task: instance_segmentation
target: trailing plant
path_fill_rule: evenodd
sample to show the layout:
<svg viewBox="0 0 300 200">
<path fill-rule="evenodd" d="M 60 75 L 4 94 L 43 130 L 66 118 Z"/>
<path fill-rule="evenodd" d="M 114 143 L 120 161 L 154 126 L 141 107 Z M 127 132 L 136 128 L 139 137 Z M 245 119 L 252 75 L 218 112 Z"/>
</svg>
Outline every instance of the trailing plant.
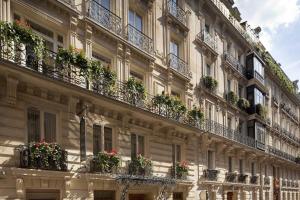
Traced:
<svg viewBox="0 0 300 200">
<path fill-rule="evenodd" d="M 257 104 L 256 107 L 256 113 L 260 116 L 265 119 L 267 115 L 267 111 L 266 107 L 260 104 Z"/>
<path fill-rule="evenodd" d="M 93 171 L 98 171 L 104 173 L 112 173 L 114 169 L 116 169 L 118 168 L 120 163 L 120 159 L 116 150 L 112 150 L 109 152 L 100 152 L 94 157 L 93 162 Z"/>
<path fill-rule="evenodd" d="M 67 170 L 67 163 L 66 152 L 56 143 L 48 143 L 44 141 L 40 142 L 31 142 L 28 146 L 24 145 L 18 148 L 22 156 L 21 159 L 23 159 L 21 163 L 21 167 L 25 167 L 41 169 L 52 170 Z M 27 163 L 22 162 L 27 159 Z"/>
<path fill-rule="evenodd" d="M 34 34 L 30 27 L 27 24 L 20 21 L 16 21 L 12 23 L 0 21 L 0 38 L 1 42 L 2 42 L 9 45 L 13 44 L 17 47 L 19 47 L 21 43 L 31 48 L 33 48 L 34 53 L 38 60 L 42 58 L 45 51 L 44 41 L 41 37 Z"/>
<path fill-rule="evenodd" d="M 191 120 L 200 122 L 203 121 L 204 117 L 204 115 L 200 108 L 198 108 L 195 106 L 193 106 L 193 109 L 188 111 L 187 115 L 190 120 L 191 118 Z"/>
<path fill-rule="evenodd" d="M 140 154 L 135 158 L 133 158 L 129 165 L 129 174 L 134 175 L 140 175 L 144 176 L 146 175 L 150 175 L 152 171 L 152 163 L 151 159 L 146 158 Z"/>
<path fill-rule="evenodd" d="M 208 89 L 212 91 L 213 91 L 217 88 L 218 84 L 218 81 L 213 78 L 210 76 L 206 76 L 202 78 L 204 86 Z"/>
<path fill-rule="evenodd" d="M 238 101 L 238 97 L 233 91 L 229 91 L 231 92 L 228 92 L 227 97 L 228 102 L 233 105 L 236 105 Z"/>
<path fill-rule="evenodd" d="M 163 94 L 159 95 L 156 95 L 152 100 L 154 106 L 158 107 L 159 111 L 159 112 L 163 112 L 166 115 L 177 119 L 181 116 L 185 114 L 187 109 L 186 108 L 182 101 L 176 97 L 171 96 Z"/>
<path fill-rule="evenodd" d="M 177 162 L 175 167 L 176 177 L 177 178 L 186 178 L 186 177 L 188 174 L 189 166 L 188 168 L 188 163 L 187 161 L 183 161 L 181 162 Z"/>
<path fill-rule="evenodd" d="M 141 81 L 136 80 L 136 79 L 132 77 L 126 82 L 125 83 L 125 91 L 128 96 L 132 102 L 133 103 L 134 103 L 139 100 L 144 100 L 146 98 L 145 89 L 145 88 Z"/>
<path fill-rule="evenodd" d="M 238 107 L 243 110 L 247 110 L 250 106 L 250 104 L 248 100 L 244 98 L 240 98 L 237 103 Z"/>
</svg>

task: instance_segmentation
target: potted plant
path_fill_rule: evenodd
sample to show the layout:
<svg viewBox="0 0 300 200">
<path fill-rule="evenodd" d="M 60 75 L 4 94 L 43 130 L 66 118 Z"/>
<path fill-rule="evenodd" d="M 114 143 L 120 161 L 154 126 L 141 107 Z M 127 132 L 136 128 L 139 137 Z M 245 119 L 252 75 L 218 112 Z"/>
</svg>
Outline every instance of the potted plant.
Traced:
<svg viewBox="0 0 300 200">
<path fill-rule="evenodd" d="M 206 76 L 202 78 L 204 86 L 208 89 L 208 90 L 213 91 L 217 88 L 218 84 L 218 81 L 213 78 L 210 76 Z"/>
<path fill-rule="evenodd" d="M 107 173 L 111 173 L 115 171 L 116 171 L 119 166 L 120 162 L 120 159 L 116 150 L 112 150 L 109 152 L 99 152 L 97 155 L 96 154 L 92 160 L 91 167 L 91 171 L 96 172 Z"/>
<path fill-rule="evenodd" d="M 250 104 L 248 100 L 244 98 L 240 98 L 237 103 L 238 107 L 242 110 L 246 111 L 250 106 Z"/>
<path fill-rule="evenodd" d="M 135 104 L 140 100 L 144 100 L 146 96 L 145 92 L 145 88 L 141 81 L 136 80 L 135 78 L 131 77 L 126 83 L 125 81 L 125 86 L 124 84 L 125 89 L 124 91 L 126 96 L 127 96 L 129 103 L 134 104 Z"/>
<path fill-rule="evenodd" d="M 146 158 L 140 154 L 135 158 L 133 158 L 131 162 L 129 164 L 129 174 L 132 175 L 139 175 L 143 176 L 150 175 L 152 171 L 152 161 L 150 159 Z"/>
<path fill-rule="evenodd" d="M 267 111 L 266 107 L 260 104 L 257 104 L 256 107 L 256 113 L 261 117 L 264 119 L 265 119 L 267 115 Z"/>
<path fill-rule="evenodd" d="M 183 161 L 181 162 L 177 162 L 175 166 L 175 178 L 182 179 L 186 179 L 186 176 L 187 178 L 189 168 L 188 167 L 188 163 L 187 161 Z"/>
<path fill-rule="evenodd" d="M 235 106 L 237 104 L 238 100 L 238 96 L 232 91 L 230 91 L 229 93 L 228 91 L 227 98 L 228 102 L 233 105 Z"/>
<path fill-rule="evenodd" d="M 199 124 L 203 121 L 204 117 L 204 115 L 200 108 L 198 108 L 195 106 L 193 106 L 193 109 L 188 111 L 187 114 L 188 119 L 190 123 L 193 122 L 195 124 Z"/>
</svg>

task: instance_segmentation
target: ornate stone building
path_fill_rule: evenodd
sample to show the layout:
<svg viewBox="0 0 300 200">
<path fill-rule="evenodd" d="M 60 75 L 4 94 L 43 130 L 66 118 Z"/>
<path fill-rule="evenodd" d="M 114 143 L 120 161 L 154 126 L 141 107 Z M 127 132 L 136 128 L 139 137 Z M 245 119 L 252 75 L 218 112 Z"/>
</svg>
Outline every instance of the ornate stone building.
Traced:
<svg viewBox="0 0 300 200">
<path fill-rule="evenodd" d="M 297 82 L 290 81 L 280 67 L 259 41 L 259 28 L 251 29 L 245 22 L 241 22 L 240 14 L 232 0 L 10 0 L 0 0 L 0 199 L 45 199 L 150 200 L 154 199 L 195 200 L 233 199 L 250 200 L 300 200 L 300 149 L 299 115 L 300 101 L 298 94 Z"/>
</svg>

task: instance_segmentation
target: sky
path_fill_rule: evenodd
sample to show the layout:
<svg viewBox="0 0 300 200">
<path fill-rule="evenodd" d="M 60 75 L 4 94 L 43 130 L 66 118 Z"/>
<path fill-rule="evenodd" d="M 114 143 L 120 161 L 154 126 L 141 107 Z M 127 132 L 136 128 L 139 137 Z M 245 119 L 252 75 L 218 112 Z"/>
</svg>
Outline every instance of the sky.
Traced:
<svg viewBox="0 0 300 200">
<path fill-rule="evenodd" d="M 263 29 L 260 35 L 260 39 L 269 52 L 270 52 L 277 62 L 279 62 L 285 72 L 291 80 L 296 80 L 300 79 L 300 0 L 235 0 L 235 5 L 239 8 L 241 15 L 243 21 L 248 21 L 252 28 L 259 26 Z"/>
</svg>

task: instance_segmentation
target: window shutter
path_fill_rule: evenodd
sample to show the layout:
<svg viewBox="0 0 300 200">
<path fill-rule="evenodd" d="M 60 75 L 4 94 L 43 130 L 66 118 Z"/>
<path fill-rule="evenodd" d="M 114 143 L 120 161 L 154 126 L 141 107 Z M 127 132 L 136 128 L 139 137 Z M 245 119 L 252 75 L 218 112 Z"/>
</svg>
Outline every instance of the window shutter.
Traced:
<svg viewBox="0 0 300 200">
<path fill-rule="evenodd" d="M 45 138 L 44 138 L 46 142 L 56 142 L 56 115 L 54 114 L 45 112 L 44 117 L 44 128 Z"/>
<path fill-rule="evenodd" d="M 93 151 L 94 155 L 99 154 L 97 153 L 101 151 L 101 126 L 97 125 L 93 125 Z"/>
<path fill-rule="evenodd" d="M 106 127 L 104 127 L 104 150 L 108 152 L 110 152 L 112 149 L 112 128 Z"/>
<path fill-rule="evenodd" d="M 86 160 L 86 150 L 85 137 L 86 131 L 85 122 L 85 118 L 83 117 L 81 117 L 80 124 L 80 160 L 82 161 Z"/>
<path fill-rule="evenodd" d="M 40 111 L 38 109 L 34 108 L 28 108 L 27 114 L 28 122 L 27 120 L 28 136 L 28 142 L 36 142 L 40 141 Z"/>
</svg>

